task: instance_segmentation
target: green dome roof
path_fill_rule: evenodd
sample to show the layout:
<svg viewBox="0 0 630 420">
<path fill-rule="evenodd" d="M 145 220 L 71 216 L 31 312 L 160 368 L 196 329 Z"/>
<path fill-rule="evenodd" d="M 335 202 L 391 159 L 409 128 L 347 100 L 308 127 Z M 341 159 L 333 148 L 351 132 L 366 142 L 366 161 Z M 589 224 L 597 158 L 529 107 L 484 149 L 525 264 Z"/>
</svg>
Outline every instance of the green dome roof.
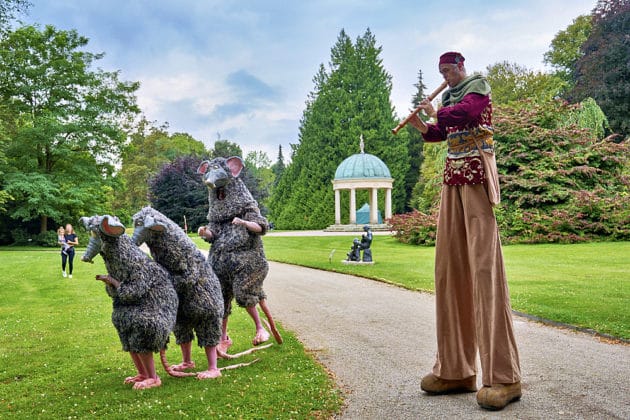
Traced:
<svg viewBox="0 0 630 420">
<path fill-rule="evenodd" d="M 335 180 L 344 179 L 379 178 L 391 178 L 390 171 L 383 161 L 374 155 L 363 153 L 359 153 L 351 156 L 344 160 L 338 167 L 335 173 Z"/>
</svg>

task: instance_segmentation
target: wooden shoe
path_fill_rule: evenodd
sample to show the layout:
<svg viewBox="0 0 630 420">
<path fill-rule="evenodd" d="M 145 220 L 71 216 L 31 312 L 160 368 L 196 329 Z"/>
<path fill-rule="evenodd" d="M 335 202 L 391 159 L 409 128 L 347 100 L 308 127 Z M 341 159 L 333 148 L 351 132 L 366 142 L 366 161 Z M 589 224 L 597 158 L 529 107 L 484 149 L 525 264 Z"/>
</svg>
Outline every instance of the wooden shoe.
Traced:
<svg viewBox="0 0 630 420">
<path fill-rule="evenodd" d="M 421 383 L 421 389 L 427 393 L 436 395 L 443 394 L 456 393 L 473 392 L 477 391 L 476 382 L 476 375 L 467 378 L 455 380 L 448 380 L 440 378 L 431 373 L 423 377 Z"/>
<path fill-rule="evenodd" d="M 519 400 L 522 395 L 520 381 L 512 384 L 497 384 L 490 386 L 484 386 L 477 394 L 477 401 L 480 406 L 485 409 L 494 411 L 501 410 L 511 402 Z"/>
</svg>

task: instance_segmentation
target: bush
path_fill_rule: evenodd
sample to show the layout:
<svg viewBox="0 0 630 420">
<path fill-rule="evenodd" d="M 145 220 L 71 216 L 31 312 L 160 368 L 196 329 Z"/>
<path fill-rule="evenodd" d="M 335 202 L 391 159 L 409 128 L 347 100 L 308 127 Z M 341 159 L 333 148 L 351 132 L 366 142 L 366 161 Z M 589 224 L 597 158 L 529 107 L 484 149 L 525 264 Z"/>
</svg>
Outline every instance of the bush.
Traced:
<svg viewBox="0 0 630 420">
<path fill-rule="evenodd" d="M 165 164 L 159 172 L 149 180 L 149 198 L 152 207 L 159 211 L 183 228 L 184 228 L 184 218 L 186 218 L 186 227 L 190 230 L 196 231 L 198 227 L 207 224 L 208 202 L 208 189 L 196 171 L 202 159 L 194 156 L 182 156 L 169 163 Z"/>
<path fill-rule="evenodd" d="M 506 105 L 496 106 L 494 116 L 497 157 L 502 195 L 502 204 L 494 209 L 501 237 L 506 243 L 572 243 L 603 240 L 628 240 L 630 236 L 630 140 L 619 140 L 615 134 L 602 139 L 602 126 L 605 122 L 601 113 L 596 112 L 596 104 L 589 102 L 582 107 L 554 100 L 537 103 L 532 101 L 519 101 Z M 417 211 L 393 217 L 390 222 L 397 238 L 402 242 L 429 245 L 435 242 L 435 217 Z M 432 185 L 431 192 L 438 190 L 437 185 L 429 184 L 429 180 L 437 181 L 437 174 L 442 172 L 436 163 L 430 171 L 425 165 L 433 160 L 426 157 L 422 175 L 423 183 L 411 204 L 428 213 L 438 214 L 431 206 L 437 205 L 437 196 L 435 192 L 423 200 L 421 194 L 426 194 L 426 185 Z M 442 161 L 437 153 L 432 162 Z"/>
<path fill-rule="evenodd" d="M 13 245 L 17 245 L 21 246 L 28 245 L 34 246 L 53 247 L 59 247 L 58 241 L 58 237 L 56 231 L 50 230 L 42 233 L 36 234 L 30 234 L 25 230 L 19 228 L 11 230 L 11 234 L 13 238 Z"/>
<path fill-rule="evenodd" d="M 56 231 L 48 230 L 48 231 L 38 234 L 34 239 L 35 244 L 40 246 L 47 247 L 59 247 L 58 240 L 58 236 Z"/>
<path fill-rule="evenodd" d="M 435 245 L 437 226 L 437 212 L 430 214 L 423 213 L 417 210 L 411 212 L 402 214 L 397 214 L 386 221 L 389 225 L 394 237 L 401 242 L 408 244 L 421 245 Z"/>
<path fill-rule="evenodd" d="M 11 230 L 11 236 L 13 240 L 13 245 L 34 245 L 34 240 L 33 236 L 28 233 L 25 229 L 20 228 L 16 228 Z"/>
<path fill-rule="evenodd" d="M 507 243 L 573 243 L 602 240 L 614 240 L 627 241 L 630 237 L 630 195 L 621 193 L 614 196 L 606 196 L 597 189 L 593 191 L 577 191 L 570 199 L 567 205 L 557 207 L 547 211 L 539 209 L 522 209 L 512 205 L 506 204 L 498 208 L 496 212 L 502 238 Z"/>
</svg>

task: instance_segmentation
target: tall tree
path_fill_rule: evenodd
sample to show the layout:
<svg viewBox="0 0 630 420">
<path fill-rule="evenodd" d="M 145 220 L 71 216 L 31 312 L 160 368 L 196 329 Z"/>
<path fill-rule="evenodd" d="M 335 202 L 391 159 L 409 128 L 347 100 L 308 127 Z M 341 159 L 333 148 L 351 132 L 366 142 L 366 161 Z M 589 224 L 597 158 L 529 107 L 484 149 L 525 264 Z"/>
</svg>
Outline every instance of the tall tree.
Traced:
<svg viewBox="0 0 630 420">
<path fill-rule="evenodd" d="M 292 146 L 292 159 L 280 180 L 270 203 L 271 214 L 277 227 L 300 229 L 321 228 L 334 223 L 334 196 L 331 184 L 337 167 L 346 157 L 359 152 L 359 139 L 362 134 L 365 140 L 365 151 L 378 157 L 386 163 L 395 180 L 392 204 L 395 210 L 403 210 L 405 203 L 404 179 L 409 167 L 407 143 L 393 137 L 390 129 L 396 125 L 390 100 L 391 78 L 384 69 L 380 57 L 381 47 L 377 47 L 375 38 L 369 29 L 354 44 L 342 29 L 332 50 L 328 72 L 322 64 L 313 80 L 315 85 L 307 100 L 300 127 L 299 144 Z"/>
<path fill-rule="evenodd" d="M 117 216 L 124 220 L 141 208 L 149 203 L 149 179 L 155 176 L 165 164 L 172 163 L 177 157 L 186 156 L 193 156 L 200 159 L 209 153 L 202 142 L 185 133 L 168 134 L 168 125 L 157 126 L 143 118 L 138 123 L 135 129 L 130 136 L 131 140 L 122 152 L 122 164 L 117 176 L 120 186 L 115 191 L 116 200 L 111 203 L 112 209 Z"/>
<path fill-rule="evenodd" d="M 273 187 L 277 186 L 278 183 L 283 174 L 286 167 L 282 150 L 282 146 L 280 144 L 276 162 L 270 167 L 274 175 L 274 180 Z"/>
<path fill-rule="evenodd" d="M 28 0 L 0 0 L 0 32 L 6 30 L 9 24 L 18 14 L 22 14 L 26 13 L 31 4 Z"/>
<path fill-rule="evenodd" d="M 243 157 L 243 153 L 241 148 L 238 144 L 231 142 L 228 140 L 220 140 L 215 141 L 213 149 L 211 151 L 211 157 L 229 157 L 234 156 Z"/>
<path fill-rule="evenodd" d="M 4 171 L 7 165 L 6 150 L 10 141 L 10 136 L 9 131 L 15 124 L 16 119 L 8 105 L 3 102 L 0 105 L 0 185 L 4 177 Z M 0 34 L 4 34 L 9 28 L 9 24 L 17 15 L 26 13 L 31 4 L 25 0 L 0 0 Z M 10 194 L 3 188 L 0 192 L 0 214 L 7 211 L 5 205 L 11 198 Z M 0 227 L 0 232 L 3 230 Z M 3 236 L 1 232 L 0 236 Z"/>
<path fill-rule="evenodd" d="M 104 56 L 82 50 L 89 41 L 73 30 L 63 31 L 47 25 L 42 31 L 34 26 L 25 26 L 9 32 L 0 41 L 0 101 L 9 107 L 15 118 L 15 127 L 6 150 L 7 168 L 2 188 L 13 197 L 7 206 L 7 215 L 14 220 L 28 221 L 39 218 L 40 232 L 46 231 L 49 217 L 59 220 L 101 210 L 107 189 L 102 188 L 111 178 L 116 160 L 126 139 L 123 127 L 138 111 L 134 95 L 139 83 L 119 81 L 118 73 L 91 69 L 93 62 Z"/>
<path fill-rule="evenodd" d="M 16 126 L 14 123 L 16 119 L 14 115 L 13 116 L 8 106 L 0 104 L 0 184 L 2 186 L 8 161 L 6 155 L 6 151 L 10 143 L 12 133 L 11 135 L 12 128 Z M 0 189 L 0 214 L 6 213 L 6 205 L 11 197 L 4 189 Z"/>
<path fill-rule="evenodd" d="M 573 101 L 580 101 L 588 97 L 592 97 L 602 109 L 607 117 L 612 130 L 627 137 L 630 133 L 630 70 L 628 63 L 630 52 L 630 0 L 599 0 L 593 12 L 593 27 L 589 37 L 582 46 L 583 56 L 577 60 L 575 72 L 576 81 L 575 86 L 569 96 Z"/>
<path fill-rule="evenodd" d="M 405 205 L 405 211 L 411 210 L 414 206 L 414 190 L 422 187 L 416 186 L 419 183 L 423 183 L 422 175 L 420 172 L 424 158 L 423 147 L 424 149 L 424 139 L 419 131 L 408 124 L 406 128 L 408 136 L 408 147 L 410 159 L 409 169 L 405 177 L 405 190 L 406 194 Z M 412 109 L 417 108 L 419 104 L 426 96 L 425 90 L 428 89 L 424 83 L 422 70 L 419 69 L 417 83 L 413 86 L 417 89 L 412 98 Z M 425 121 L 428 121 L 428 116 L 421 112 L 418 116 Z"/>
<path fill-rule="evenodd" d="M 532 71 L 521 65 L 504 61 L 486 67 L 486 77 L 492 88 L 492 100 L 494 104 L 504 104 L 525 99 L 544 102 L 558 96 L 565 90 L 567 83 L 557 76 L 545 73 Z"/>
<path fill-rule="evenodd" d="M 565 81 L 568 85 L 572 86 L 575 79 L 574 71 L 578 60 L 583 56 L 582 46 L 589 36 L 592 30 L 592 17 L 589 15 L 583 15 L 578 17 L 564 30 L 558 32 L 552 41 L 550 50 L 545 53 L 543 61 L 554 69 L 556 75 Z"/>
<path fill-rule="evenodd" d="M 244 161 L 245 167 L 247 171 L 251 176 L 257 185 L 258 195 L 257 200 L 263 214 L 267 214 L 268 199 L 271 193 L 274 183 L 275 176 L 271 167 L 271 160 L 265 152 L 259 151 L 253 151 L 248 153 Z"/>
</svg>

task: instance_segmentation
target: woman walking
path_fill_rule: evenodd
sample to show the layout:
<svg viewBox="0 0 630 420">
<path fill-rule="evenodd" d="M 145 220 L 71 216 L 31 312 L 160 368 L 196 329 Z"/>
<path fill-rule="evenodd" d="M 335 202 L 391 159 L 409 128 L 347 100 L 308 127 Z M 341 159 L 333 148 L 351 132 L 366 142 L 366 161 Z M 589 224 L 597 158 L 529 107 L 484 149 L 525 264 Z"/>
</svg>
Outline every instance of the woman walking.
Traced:
<svg viewBox="0 0 630 420">
<path fill-rule="evenodd" d="M 71 224 L 67 224 L 65 228 L 64 239 L 65 237 L 65 243 L 69 246 L 64 249 L 62 248 L 61 256 L 62 260 L 62 276 L 72 278 L 73 268 L 73 260 L 75 255 L 75 251 L 74 247 L 78 245 L 78 238 Z M 68 270 L 66 273 L 66 264 L 68 266 Z"/>
</svg>

